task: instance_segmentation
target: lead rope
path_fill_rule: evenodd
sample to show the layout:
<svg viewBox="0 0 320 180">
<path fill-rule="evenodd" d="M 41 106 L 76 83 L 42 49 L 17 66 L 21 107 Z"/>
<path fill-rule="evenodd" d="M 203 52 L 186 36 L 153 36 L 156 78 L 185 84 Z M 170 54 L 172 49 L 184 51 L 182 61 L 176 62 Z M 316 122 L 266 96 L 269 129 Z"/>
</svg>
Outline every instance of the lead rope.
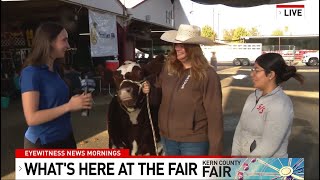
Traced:
<svg viewBox="0 0 320 180">
<path fill-rule="evenodd" d="M 158 154 L 158 150 L 156 142 L 156 139 L 154 127 L 151 115 L 149 100 L 149 94 L 146 94 L 147 98 L 147 106 L 148 114 L 150 122 L 151 128 L 152 128 L 153 138 L 154 144 L 156 155 L 156 156 L 160 156 Z"/>
</svg>

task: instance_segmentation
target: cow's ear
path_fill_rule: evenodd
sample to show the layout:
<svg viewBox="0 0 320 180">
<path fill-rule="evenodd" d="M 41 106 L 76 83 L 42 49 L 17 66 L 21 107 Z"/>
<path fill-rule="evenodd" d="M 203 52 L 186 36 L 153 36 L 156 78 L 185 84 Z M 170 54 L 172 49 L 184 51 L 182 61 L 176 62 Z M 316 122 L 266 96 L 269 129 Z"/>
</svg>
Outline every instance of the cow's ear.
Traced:
<svg viewBox="0 0 320 180">
<path fill-rule="evenodd" d="M 123 77 L 122 76 L 121 71 L 113 71 L 113 78 L 119 79 Z"/>
<path fill-rule="evenodd" d="M 113 77 L 112 75 L 115 84 L 118 89 L 120 85 L 120 84 L 123 80 L 123 75 L 122 77 L 121 71 L 114 71 L 113 73 Z"/>
<path fill-rule="evenodd" d="M 135 81 L 140 81 L 142 80 L 144 76 L 143 77 L 144 73 L 143 75 L 142 70 L 140 67 L 136 66 L 134 66 L 131 73 L 130 72 L 130 76 L 129 78 Z"/>
</svg>

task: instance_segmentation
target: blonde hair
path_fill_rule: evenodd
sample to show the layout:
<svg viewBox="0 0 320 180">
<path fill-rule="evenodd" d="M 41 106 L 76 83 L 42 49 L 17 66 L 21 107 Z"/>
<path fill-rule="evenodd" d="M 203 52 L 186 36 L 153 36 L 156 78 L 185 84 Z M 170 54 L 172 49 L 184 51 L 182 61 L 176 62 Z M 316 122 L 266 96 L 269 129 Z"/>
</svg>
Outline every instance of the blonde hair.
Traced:
<svg viewBox="0 0 320 180">
<path fill-rule="evenodd" d="M 195 80 L 202 80 L 207 78 L 207 69 L 211 67 L 207 60 L 204 56 L 202 50 L 199 45 L 195 44 L 183 44 L 185 50 L 187 55 L 188 60 L 191 62 L 191 78 Z M 182 73 L 184 69 L 183 65 L 177 58 L 176 52 L 173 45 L 173 50 L 169 53 L 165 66 L 166 69 L 169 74 L 174 75 L 181 76 Z"/>
</svg>

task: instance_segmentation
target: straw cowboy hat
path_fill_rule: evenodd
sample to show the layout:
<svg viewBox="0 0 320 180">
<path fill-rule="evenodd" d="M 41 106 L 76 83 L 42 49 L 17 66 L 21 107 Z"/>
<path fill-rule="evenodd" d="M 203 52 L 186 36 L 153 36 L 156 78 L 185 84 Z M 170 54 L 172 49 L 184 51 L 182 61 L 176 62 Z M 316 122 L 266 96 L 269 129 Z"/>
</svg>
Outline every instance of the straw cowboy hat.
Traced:
<svg viewBox="0 0 320 180">
<path fill-rule="evenodd" d="M 176 30 L 171 30 L 164 33 L 160 38 L 162 40 L 173 43 L 177 43 L 194 44 L 210 45 L 219 44 L 208 38 L 204 37 L 201 36 L 201 32 L 200 27 L 192 25 L 182 24 L 181 24 L 178 29 L 178 31 Z"/>
</svg>

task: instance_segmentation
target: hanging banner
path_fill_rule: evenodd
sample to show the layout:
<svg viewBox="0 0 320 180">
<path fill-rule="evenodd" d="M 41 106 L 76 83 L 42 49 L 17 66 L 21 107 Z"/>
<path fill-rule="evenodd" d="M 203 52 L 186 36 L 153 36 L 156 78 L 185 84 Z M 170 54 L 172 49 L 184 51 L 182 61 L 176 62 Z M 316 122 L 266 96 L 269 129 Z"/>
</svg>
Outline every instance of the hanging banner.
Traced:
<svg viewBox="0 0 320 180">
<path fill-rule="evenodd" d="M 113 56 L 118 55 L 117 31 L 116 18 L 116 16 L 111 14 L 105 13 L 101 13 L 90 10 L 89 11 L 89 25 L 90 35 L 91 53 L 91 57 L 96 57 Z"/>
</svg>

